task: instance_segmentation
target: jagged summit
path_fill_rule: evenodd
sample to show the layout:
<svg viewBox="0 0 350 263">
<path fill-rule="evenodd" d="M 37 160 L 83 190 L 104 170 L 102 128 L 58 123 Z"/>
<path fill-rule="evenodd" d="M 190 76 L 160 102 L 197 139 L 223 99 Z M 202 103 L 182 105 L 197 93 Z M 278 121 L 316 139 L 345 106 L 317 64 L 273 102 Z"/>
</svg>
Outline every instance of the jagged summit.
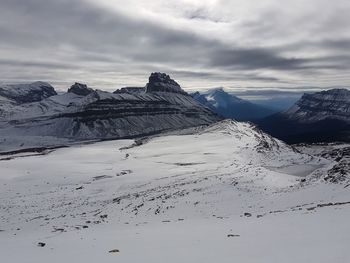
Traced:
<svg viewBox="0 0 350 263">
<path fill-rule="evenodd" d="M 86 96 L 93 92 L 94 90 L 90 88 L 88 88 L 86 84 L 82 84 L 77 82 L 74 83 L 76 84 L 74 84 L 68 89 L 68 93 L 73 93 L 77 95 Z"/>
<path fill-rule="evenodd" d="M 29 84 L 18 84 L 4 85 L 0 86 L 0 96 L 13 101 L 17 103 L 27 103 L 40 101 L 46 98 L 53 96 L 57 94 L 53 87 L 49 84 L 41 81 L 37 81 Z"/>
<path fill-rule="evenodd" d="M 149 81 L 146 86 L 146 92 L 167 92 L 178 93 L 182 94 L 187 95 L 187 94 L 175 80 L 171 79 L 169 75 L 168 75 L 164 73 L 156 72 L 151 74 L 149 78 Z"/>
</svg>

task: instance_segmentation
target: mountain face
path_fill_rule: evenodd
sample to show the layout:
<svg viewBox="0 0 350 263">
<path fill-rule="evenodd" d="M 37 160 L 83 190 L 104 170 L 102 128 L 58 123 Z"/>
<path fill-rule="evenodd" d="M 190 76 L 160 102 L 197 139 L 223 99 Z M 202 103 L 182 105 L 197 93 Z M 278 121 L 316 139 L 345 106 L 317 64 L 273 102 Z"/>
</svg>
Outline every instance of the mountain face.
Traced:
<svg viewBox="0 0 350 263">
<path fill-rule="evenodd" d="M 13 103 L 27 103 L 40 101 L 51 96 L 58 95 L 54 89 L 50 84 L 43 82 L 35 82 L 30 84 L 6 85 L 0 86 L 0 100 L 7 100 Z"/>
<path fill-rule="evenodd" d="M 158 133 L 164 131 L 179 129 L 202 125 L 207 125 L 220 120 L 220 117 L 208 109 L 199 104 L 168 76 L 160 73 L 153 73 L 143 93 L 136 93 L 122 92 L 115 94 L 98 90 L 94 91 L 81 84 L 76 83 L 64 94 L 47 97 L 39 101 L 29 103 L 13 104 L 7 107 L 2 107 L 2 112 L 0 124 L 0 135 L 4 142 L 0 146 L 2 151 L 18 147 L 27 148 L 41 146 L 55 145 L 74 141 L 117 138 L 126 138 Z M 45 87 L 36 91 L 41 94 L 45 91 Z M 22 92 L 20 87 L 15 90 Z"/>
<path fill-rule="evenodd" d="M 343 121 L 350 124 L 350 91 L 346 89 L 334 89 L 312 94 L 304 94 L 300 100 L 284 114 L 290 119 L 298 120 L 304 123 L 311 123 L 317 121 L 328 119 L 333 119 Z"/>
<path fill-rule="evenodd" d="M 183 94 L 183 95 L 187 95 L 188 94 L 184 91 L 182 89 L 178 83 L 170 78 L 170 76 L 165 74 L 166 73 L 152 73 L 150 77 L 149 76 L 149 81 L 146 86 L 146 92 L 167 92 Z"/>
<path fill-rule="evenodd" d="M 346 89 L 333 89 L 312 94 L 304 94 L 300 100 L 293 106 L 285 112 L 268 117 L 262 120 L 259 125 L 262 129 L 276 137 L 291 143 L 306 142 L 337 141 L 350 141 L 350 91 Z"/>
<path fill-rule="evenodd" d="M 234 96 L 226 92 L 221 88 L 213 89 L 205 93 L 201 93 L 197 92 L 192 94 L 193 98 L 199 102 L 225 118 L 229 118 L 234 119 L 241 121 L 255 121 L 259 119 L 263 118 L 276 112 L 274 110 L 261 106 L 252 103 Z"/>
</svg>

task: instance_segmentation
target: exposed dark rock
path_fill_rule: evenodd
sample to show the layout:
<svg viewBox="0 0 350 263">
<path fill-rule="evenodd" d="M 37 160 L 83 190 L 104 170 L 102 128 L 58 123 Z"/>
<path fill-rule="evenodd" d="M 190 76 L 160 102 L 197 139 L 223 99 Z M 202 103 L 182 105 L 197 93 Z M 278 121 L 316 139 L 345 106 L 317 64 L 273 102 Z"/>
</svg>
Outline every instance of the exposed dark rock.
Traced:
<svg viewBox="0 0 350 263">
<path fill-rule="evenodd" d="M 54 226 L 54 230 L 51 232 L 65 232 L 65 229 L 63 228 L 55 228 Z"/>
<path fill-rule="evenodd" d="M 77 95 L 86 96 L 93 92 L 94 90 L 90 88 L 88 88 L 86 84 L 77 83 L 77 82 L 71 86 L 68 90 L 68 93 L 73 93 Z"/>
<path fill-rule="evenodd" d="M 39 247 L 43 247 L 47 244 L 43 242 L 38 242 L 37 246 L 38 245 Z"/>
<path fill-rule="evenodd" d="M 183 91 L 181 87 L 177 82 L 170 78 L 170 76 L 164 73 L 163 73 L 155 72 L 157 73 L 153 73 L 150 75 L 148 84 L 146 86 L 146 92 L 167 92 L 178 93 L 186 95 L 188 94 L 184 91 Z"/>
<path fill-rule="evenodd" d="M 329 151 L 327 151 L 321 154 L 322 157 L 337 162 L 332 168 L 327 171 L 327 175 L 324 179 L 325 181 L 335 183 L 339 183 L 348 182 L 350 179 L 350 147 L 342 147 Z"/>
<path fill-rule="evenodd" d="M 144 93 L 145 91 L 145 87 L 125 87 L 120 89 L 119 89 L 113 92 L 114 94 L 125 93 L 133 94 Z"/>
<path fill-rule="evenodd" d="M 99 176 L 95 176 L 93 177 L 93 181 L 95 181 L 99 180 L 112 178 L 112 176 L 105 175 L 101 175 Z"/>
<path fill-rule="evenodd" d="M 227 237 L 240 237 L 240 235 L 236 234 L 228 234 Z"/>
</svg>

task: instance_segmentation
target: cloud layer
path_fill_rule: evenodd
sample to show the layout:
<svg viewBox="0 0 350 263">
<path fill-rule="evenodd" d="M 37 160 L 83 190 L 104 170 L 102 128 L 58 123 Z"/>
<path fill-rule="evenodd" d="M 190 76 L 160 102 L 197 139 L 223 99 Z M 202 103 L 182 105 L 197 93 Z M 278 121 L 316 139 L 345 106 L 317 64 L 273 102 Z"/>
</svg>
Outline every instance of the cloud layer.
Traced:
<svg viewBox="0 0 350 263">
<path fill-rule="evenodd" d="M 121 1 L 99 0 L 2 0 L 0 11 L 0 69 L 2 82 L 19 82 L 37 80 L 48 81 L 59 87 L 66 87 L 74 81 L 81 81 L 97 88 L 114 89 L 126 85 L 144 85 L 151 70 L 168 72 L 185 87 L 196 89 L 218 86 L 237 88 L 255 86 L 284 87 L 307 86 L 350 86 L 350 23 L 347 17 L 350 12 L 350 2 L 344 0 L 324 1 L 326 0 L 292 1 L 264 0 L 259 1 L 235 0 L 185 0 L 173 1 L 155 0 L 145 1 L 135 0 Z"/>
</svg>

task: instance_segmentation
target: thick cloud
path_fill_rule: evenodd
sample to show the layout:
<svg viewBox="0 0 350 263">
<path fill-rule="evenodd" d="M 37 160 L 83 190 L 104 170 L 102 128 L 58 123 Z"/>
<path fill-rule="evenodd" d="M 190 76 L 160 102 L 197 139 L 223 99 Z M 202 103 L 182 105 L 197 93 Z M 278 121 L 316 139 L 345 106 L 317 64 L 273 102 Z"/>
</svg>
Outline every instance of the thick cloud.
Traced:
<svg viewBox="0 0 350 263">
<path fill-rule="evenodd" d="M 343 85 L 350 85 L 350 62 L 348 54 L 350 43 L 349 23 L 346 11 L 350 11 L 349 1 L 336 0 L 330 5 L 328 1 L 318 0 L 303 1 L 297 0 L 286 4 L 276 0 L 248 1 L 239 0 L 203 1 L 190 0 L 168 1 L 153 0 L 147 1 L 130 0 L 126 1 L 58 0 L 2 0 L 0 11 L 0 67 L 2 82 L 14 82 L 38 80 L 48 81 L 64 88 L 74 81 L 83 81 L 95 87 L 114 89 L 119 86 L 128 85 L 144 85 L 150 71 L 164 71 L 170 73 L 185 87 L 196 88 L 215 86 L 258 86 L 265 85 L 283 87 L 306 85 L 320 86 Z"/>
</svg>

